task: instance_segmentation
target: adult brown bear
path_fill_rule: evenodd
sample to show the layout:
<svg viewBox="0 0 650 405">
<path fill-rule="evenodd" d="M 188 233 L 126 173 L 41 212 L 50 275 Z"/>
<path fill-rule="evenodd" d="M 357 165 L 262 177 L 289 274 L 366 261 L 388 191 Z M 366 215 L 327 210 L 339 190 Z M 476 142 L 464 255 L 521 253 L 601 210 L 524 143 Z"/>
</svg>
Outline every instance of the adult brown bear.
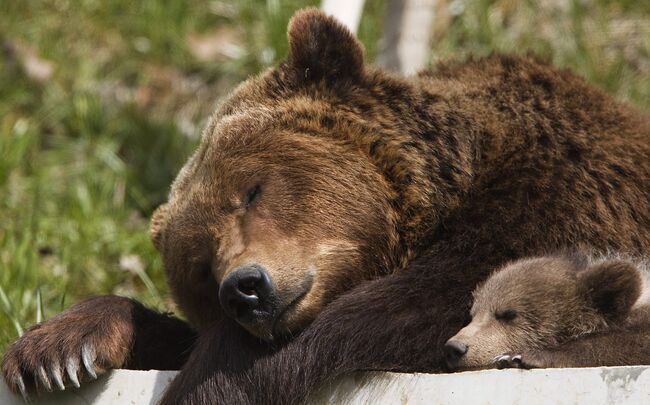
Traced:
<svg viewBox="0 0 650 405">
<path fill-rule="evenodd" d="M 82 303 L 28 331 L 4 355 L 2 374 L 14 390 L 65 385 L 113 367 L 183 367 L 166 394 L 163 403 L 294 403 L 303 400 L 315 386 L 340 374 L 363 369 L 435 371 L 443 366 L 442 344 L 466 322 L 472 289 L 494 268 L 508 260 L 577 244 L 597 251 L 611 248 L 632 254 L 650 251 L 650 120 L 629 106 L 621 105 L 575 76 L 529 58 L 495 56 L 463 63 L 450 62 L 406 80 L 364 66 L 361 45 L 345 28 L 314 9 L 298 13 L 289 25 L 289 54 L 286 62 L 241 85 L 214 115 L 199 148 L 173 184 L 168 203 L 157 211 L 152 222 L 152 238 L 164 257 L 169 283 L 177 303 L 192 325 L 158 314 L 122 297 L 103 297 Z"/>
</svg>

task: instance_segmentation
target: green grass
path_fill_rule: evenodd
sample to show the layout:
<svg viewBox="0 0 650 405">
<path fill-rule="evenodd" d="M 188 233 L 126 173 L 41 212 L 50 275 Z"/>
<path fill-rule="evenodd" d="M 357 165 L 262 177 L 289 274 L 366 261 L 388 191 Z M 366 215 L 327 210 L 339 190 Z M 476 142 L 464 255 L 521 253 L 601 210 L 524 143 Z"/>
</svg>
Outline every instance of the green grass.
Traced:
<svg viewBox="0 0 650 405">
<path fill-rule="evenodd" d="M 202 1 L 59 0 L 55 1 L 0 1 L 0 41 L 6 45 L 0 60 L 0 352 L 24 329 L 88 295 L 115 293 L 136 297 L 151 306 L 170 309 L 161 263 L 147 236 L 148 216 L 164 199 L 174 175 L 197 142 L 200 131 L 216 102 L 240 81 L 282 58 L 286 52 L 286 23 L 296 9 L 319 1 L 288 0 Z M 573 69 L 614 95 L 650 111 L 650 3 L 633 0 L 618 2 L 603 0 L 576 1 L 561 9 L 534 6 L 541 2 L 493 1 L 448 1 L 452 6 L 446 18 L 440 13 L 431 59 L 487 53 L 493 50 L 521 52 L 531 50 Z M 383 1 L 369 1 L 359 31 L 370 60 L 375 55 L 382 24 Z M 238 52 L 206 60 L 193 53 L 190 38 L 220 37 L 215 32 L 231 34 Z M 52 76 L 39 82 L 22 67 L 29 50 L 52 66 Z"/>
</svg>

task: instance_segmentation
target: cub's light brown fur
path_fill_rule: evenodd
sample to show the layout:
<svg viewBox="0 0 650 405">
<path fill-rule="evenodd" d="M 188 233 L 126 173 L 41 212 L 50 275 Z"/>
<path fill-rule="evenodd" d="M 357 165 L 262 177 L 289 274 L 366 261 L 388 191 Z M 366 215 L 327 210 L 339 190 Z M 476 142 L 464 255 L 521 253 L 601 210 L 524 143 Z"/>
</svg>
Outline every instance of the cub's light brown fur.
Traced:
<svg viewBox="0 0 650 405">
<path fill-rule="evenodd" d="M 636 259 L 623 258 L 616 256 L 595 257 L 579 253 L 568 255 L 547 256 L 518 260 L 497 271 L 474 291 L 474 302 L 470 312 L 473 320 L 448 340 L 466 345 L 468 351 L 461 357 L 450 356 L 450 367 L 463 369 L 499 366 L 499 361 L 510 360 L 500 355 L 509 353 L 511 357 L 518 354 L 556 348 L 566 342 L 582 338 L 586 335 L 615 329 L 638 328 L 648 315 L 647 302 L 639 301 L 649 275 L 646 262 Z M 636 342 L 639 352 L 650 351 L 650 341 Z M 577 363 L 582 359 L 565 358 L 565 364 Z M 645 324 L 646 329 L 650 334 L 650 324 Z M 644 356 L 639 355 L 637 359 L 641 362 Z M 602 351 L 612 350 L 603 346 Z"/>
</svg>

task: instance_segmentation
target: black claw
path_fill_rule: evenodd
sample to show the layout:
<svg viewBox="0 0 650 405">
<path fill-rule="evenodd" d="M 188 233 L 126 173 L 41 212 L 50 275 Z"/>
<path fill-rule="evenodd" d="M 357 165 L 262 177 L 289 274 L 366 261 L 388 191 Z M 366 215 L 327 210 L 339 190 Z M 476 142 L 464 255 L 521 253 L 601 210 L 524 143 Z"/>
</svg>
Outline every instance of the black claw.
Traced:
<svg viewBox="0 0 650 405">
<path fill-rule="evenodd" d="M 82 348 L 82 361 L 86 370 L 91 378 L 97 379 L 97 375 L 94 366 L 95 357 L 94 350 L 91 349 L 89 345 L 85 344 Z"/>
<path fill-rule="evenodd" d="M 46 391 L 50 392 L 52 391 L 52 387 L 48 377 L 43 366 L 42 365 L 38 367 L 37 374 L 37 379 L 38 381 L 43 387 Z"/>
<path fill-rule="evenodd" d="M 77 374 L 79 365 L 78 361 L 75 361 L 71 356 L 66 362 L 66 371 L 69 379 L 73 386 L 77 388 L 81 387 L 80 386 L 79 380 Z"/>
<path fill-rule="evenodd" d="M 15 384 L 17 385 L 21 395 L 25 401 L 28 401 L 29 399 L 24 381 L 22 376 L 19 376 L 15 378 Z"/>
<path fill-rule="evenodd" d="M 58 364 L 54 364 L 51 368 L 51 376 L 54 383 L 59 390 L 65 390 L 65 386 L 63 382 L 63 378 L 62 376 L 61 369 Z"/>
</svg>

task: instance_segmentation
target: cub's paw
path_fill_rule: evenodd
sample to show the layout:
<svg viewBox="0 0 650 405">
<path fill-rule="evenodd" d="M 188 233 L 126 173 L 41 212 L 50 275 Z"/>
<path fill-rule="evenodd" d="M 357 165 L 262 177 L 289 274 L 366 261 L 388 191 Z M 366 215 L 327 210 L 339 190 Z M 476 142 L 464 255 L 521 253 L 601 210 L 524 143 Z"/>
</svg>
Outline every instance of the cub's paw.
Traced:
<svg viewBox="0 0 650 405">
<path fill-rule="evenodd" d="M 96 378 L 108 369 L 121 367 L 125 363 L 133 343 L 133 328 L 130 307 L 134 304 L 130 300 L 118 297 L 98 297 L 80 303 L 52 318 L 31 328 L 9 347 L 3 358 L 1 368 L 2 374 L 10 389 L 26 398 L 30 392 L 37 391 L 63 390 L 68 386 L 79 387 L 82 382 Z"/>
<path fill-rule="evenodd" d="M 542 358 L 542 357 L 535 354 L 530 354 L 526 355 L 511 353 L 505 353 L 496 357 L 492 360 L 497 369 L 514 368 L 527 369 L 538 368 L 542 368 L 546 367 Z"/>
</svg>

